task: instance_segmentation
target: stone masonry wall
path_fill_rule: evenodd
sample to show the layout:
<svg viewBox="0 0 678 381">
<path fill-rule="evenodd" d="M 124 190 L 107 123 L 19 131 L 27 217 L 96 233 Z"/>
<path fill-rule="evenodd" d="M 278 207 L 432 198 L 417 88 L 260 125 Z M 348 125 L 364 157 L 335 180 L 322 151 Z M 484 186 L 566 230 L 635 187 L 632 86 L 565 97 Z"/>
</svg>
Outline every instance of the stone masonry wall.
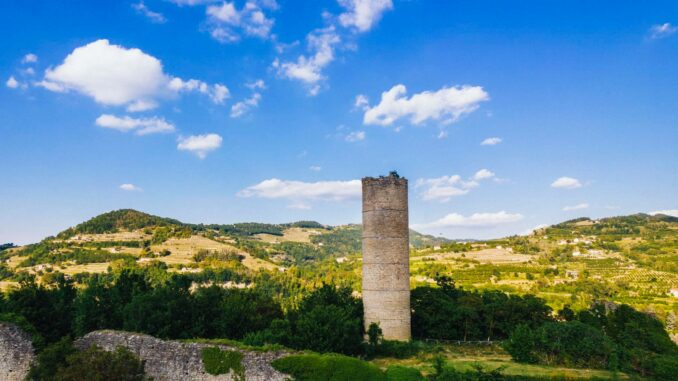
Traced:
<svg viewBox="0 0 678 381">
<path fill-rule="evenodd" d="M 5 381 L 23 381 L 27 374 L 34 357 L 34 351 L 31 338 L 28 334 L 13 324 L 0 322 L 0 380 Z"/>
<path fill-rule="evenodd" d="M 145 371 L 148 376 L 153 377 L 154 381 L 235 381 L 236 379 L 232 373 L 216 376 L 206 373 L 202 362 L 201 349 L 208 347 L 218 347 L 223 350 L 234 350 L 242 353 L 246 381 L 283 381 L 290 377 L 277 371 L 271 366 L 271 362 L 290 353 L 281 351 L 258 352 L 254 351 L 246 351 L 236 348 L 227 346 L 198 343 L 187 343 L 175 341 L 165 341 L 147 335 L 116 331 L 97 331 L 87 334 L 76 342 L 76 346 L 81 349 L 96 345 L 111 352 L 121 345 L 134 353 L 141 359 L 145 361 Z"/>
<path fill-rule="evenodd" d="M 362 179 L 363 211 L 363 227 L 362 244 L 363 266 L 362 292 L 365 315 L 366 330 L 371 322 L 378 322 L 383 332 L 384 338 L 392 340 L 407 340 L 411 339 L 409 271 L 409 232 L 408 209 L 408 184 L 406 179 L 392 175 L 384 177 Z"/>
</svg>

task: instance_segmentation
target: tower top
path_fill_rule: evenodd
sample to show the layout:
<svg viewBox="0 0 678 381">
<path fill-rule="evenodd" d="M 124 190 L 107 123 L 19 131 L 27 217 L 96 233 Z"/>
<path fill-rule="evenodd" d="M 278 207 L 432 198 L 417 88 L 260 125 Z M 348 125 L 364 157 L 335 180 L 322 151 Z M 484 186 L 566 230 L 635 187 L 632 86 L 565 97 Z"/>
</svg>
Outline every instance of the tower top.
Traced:
<svg viewBox="0 0 678 381">
<path fill-rule="evenodd" d="M 389 174 L 384 176 L 384 175 L 377 177 L 364 177 L 362 180 L 363 184 L 370 184 L 374 183 L 385 184 L 395 184 L 400 185 L 407 184 L 407 179 L 399 175 L 396 170 L 394 170 L 389 172 Z"/>
</svg>

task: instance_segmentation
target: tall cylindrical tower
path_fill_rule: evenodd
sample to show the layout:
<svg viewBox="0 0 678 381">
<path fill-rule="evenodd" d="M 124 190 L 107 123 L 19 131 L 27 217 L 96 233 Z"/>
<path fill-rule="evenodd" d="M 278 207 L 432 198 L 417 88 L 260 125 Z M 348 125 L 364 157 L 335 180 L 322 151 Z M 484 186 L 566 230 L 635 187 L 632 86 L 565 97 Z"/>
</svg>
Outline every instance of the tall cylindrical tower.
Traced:
<svg viewBox="0 0 678 381">
<path fill-rule="evenodd" d="M 407 340 L 411 338 L 409 271 L 408 181 L 392 172 L 390 175 L 377 178 L 366 177 L 362 179 L 363 217 L 362 249 L 363 259 L 363 271 L 362 290 L 366 330 L 373 321 L 380 325 L 385 339 L 394 340 Z"/>
</svg>

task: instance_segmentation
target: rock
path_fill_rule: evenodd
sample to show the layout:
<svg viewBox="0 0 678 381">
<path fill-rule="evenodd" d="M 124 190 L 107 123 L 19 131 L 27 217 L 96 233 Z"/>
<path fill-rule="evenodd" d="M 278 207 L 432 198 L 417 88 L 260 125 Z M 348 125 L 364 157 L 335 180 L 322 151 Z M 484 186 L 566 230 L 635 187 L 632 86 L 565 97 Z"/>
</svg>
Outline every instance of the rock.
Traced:
<svg viewBox="0 0 678 381">
<path fill-rule="evenodd" d="M 174 341 L 164 341 L 148 335 L 117 331 L 104 330 L 92 332 L 77 340 L 75 344 L 81 350 L 96 345 L 105 350 L 111 351 L 120 346 L 125 347 L 145 362 L 145 373 L 156 381 L 236 381 L 236 376 L 232 373 L 217 376 L 206 373 L 203 366 L 201 352 L 203 348 L 212 347 L 218 347 L 223 350 L 234 350 L 242 353 L 246 381 L 283 381 L 291 378 L 287 375 L 278 372 L 271 366 L 271 362 L 292 353 L 281 351 L 249 351 L 230 346 L 199 343 L 193 343 Z"/>
<path fill-rule="evenodd" d="M 7 381 L 23 381 L 28 373 L 31 364 L 34 358 L 34 351 L 31 336 L 15 325 L 10 323 L 0 322 L 0 380 Z"/>
</svg>

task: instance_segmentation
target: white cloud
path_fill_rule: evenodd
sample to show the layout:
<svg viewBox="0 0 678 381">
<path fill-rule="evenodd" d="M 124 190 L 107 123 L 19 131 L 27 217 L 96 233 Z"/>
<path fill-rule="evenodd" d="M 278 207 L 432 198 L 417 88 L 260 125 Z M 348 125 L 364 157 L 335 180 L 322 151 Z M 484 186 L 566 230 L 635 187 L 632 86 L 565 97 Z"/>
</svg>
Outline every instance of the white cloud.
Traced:
<svg viewBox="0 0 678 381">
<path fill-rule="evenodd" d="M 364 95 L 360 94 L 356 96 L 354 103 L 354 107 L 360 109 L 365 110 L 369 108 L 369 102 L 368 98 Z"/>
<path fill-rule="evenodd" d="M 148 118 L 132 118 L 128 116 L 120 117 L 108 114 L 103 114 L 95 120 L 96 125 L 105 128 L 113 129 L 124 132 L 134 131 L 135 135 L 145 135 L 157 133 L 167 133 L 175 131 L 175 126 L 161 118 L 156 117 Z"/>
<path fill-rule="evenodd" d="M 476 180 L 481 180 L 491 178 L 495 176 L 496 175 L 492 172 L 486 169 L 482 169 L 478 171 L 477 171 L 474 176 L 473 179 Z"/>
<path fill-rule="evenodd" d="M 678 31 L 678 27 L 674 26 L 669 23 L 665 23 L 663 24 L 657 24 L 652 26 L 649 31 L 651 39 L 658 39 L 670 36 Z"/>
<path fill-rule="evenodd" d="M 448 202 L 451 198 L 468 194 L 474 188 L 478 187 L 481 181 L 495 177 L 494 173 L 486 169 L 481 169 L 475 173 L 473 177 L 464 181 L 460 175 L 456 175 L 444 176 L 436 178 L 422 179 L 418 179 L 415 184 L 415 188 L 423 188 L 420 194 L 423 199 L 428 201 L 435 200 L 442 202 Z"/>
<path fill-rule="evenodd" d="M 38 61 L 38 56 L 32 53 L 28 53 L 23 57 L 21 62 L 25 64 L 28 63 L 34 63 Z"/>
<path fill-rule="evenodd" d="M 150 100 L 137 100 L 127 106 L 126 110 L 129 112 L 138 112 L 147 111 L 155 108 L 158 106 L 157 102 Z"/>
<path fill-rule="evenodd" d="M 435 221 L 426 224 L 414 225 L 415 228 L 450 228 L 454 227 L 463 228 L 489 228 L 501 225 L 513 223 L 521 220 L 524 218 L 522 214 L 516 213 L 514 214 L 503 211 L 492 213 L 474 213 L 468 217 L 457 213 L 451 213 Z"/>
<path fill-rule="evenodd" d="M 266 89 L 266 85 L 264 81 L 261 79 L 259 79 L 249 83 L 244 84 L 246 85 L 244 86 L 251 90 L 261 90 Z"/>
<path fill-rule="evenodd" d="M 491 146 L 496 145 L 502 142 L 502 139 L 498 137 L 489 137 L 491 138 L 487 138 L 481 142 L 481 145 L 487 145 Z"/>
<path fill-rule="evenodd" d="M 133 184 L 127 183 L 124 184 L 122 184 L 118 187 L 122 190 L 132 192 L 140 192 L 143 190 Z"/>
<path fill-rule="evenodd" d="M 348 142 L 353 142 L 362 141 L 366 138 L 366 133 L 363 131 L 354 131 L 345 136 L 345 140 Z"/>
<path fill-rule="evenodd" d="M 321 166 L 317 166 L 313 165 L 315 166 L 311 166 L 308 168 L 312 171 L 317 172 L 322 170 L 322 167 Z"/>
<path fill-rule="evenodd" d="M 130 6 L 139 14 L 143 15 L 148 18 L 151 22 L 156 23 L 164 23 L 168 20 L 160 13 L 152 11 L 145 5 L 143 1 L 138 2 L 140 3 L 135 3 Z"/>
<path fill-rule="evenodd" d="M 165 97 L 184 91 L 195 91 L 209 96 L 214 103 L 221 104 L 228 96 L 228 89 L 220 84 L 209 85 L 204 82 L 193 79 L 185 81 L 180 78 L 170 76 L 164 73 L 160 60 L 135 48 L 130 49 L 117 45 L 111 45 L 108 40 L 101 39 L 75 49 L 67 56 L 62 64 L 46 71 L 44 80 L 36 84 L 52 91 L 62 92 L 73 90 L 91 97 L 100 104 L 111 105 L 152 104 L 158 98 Z"/>
<path fill-rule="evenodd" d="M 262 6 L 266 7 L 265 3 L 260 6 L 259 2 L 247 1 L 241 10 L 237 10 L 235 2 L 223 2 L 219 5 L 211 5 L 206 8 L 206 12 L 208 19 L 212 25 L 211 36 L 221 42 L 234 42 L 240 40 L 239 31 L 249 36 L 253 36 L 265 39 L 269 37 L 272 28 L 274 23 L 274 19 L 267 17 L 263 11 Z M 277 6 L 274 1 L 275 7 L 268 7 L 276 10 Z"/>
<path fill-rule="evenodd" d="M 258 93 L 254 93 L 252 96 L 242 101 L 238 102 L 231 107 L 231 111 L 230 116 L 234 118 L 240 117 L 246 113 L 253 108 L 257 107 L 262 96 Z"/>
<path fill-rule="evenodd" d="M 8 80 L 6 81 L 6 85 L 8 88 L 15 89 L 19 87 L 20 85 L 19 81 L 16 80 L 14 76 L 10 76 Z"/>
<path fill-rule="evenodd" d="M 393 4 L 391 0 L 339 0 L 339 4 L 343 7 L 347 9 L 347 12 L 339 14 L 339 20 L 343 27 L 353 27 L 360 32 L 365 32 L 370 30 L 381 18 L 384 12 L 393 9 Z"/>
<path fill-rule="evenodd" d="M 208 153 L 217 149 L 221 146 L 223 140 L 221 136 L 212 133 L 212 134 L 197 135 L 185 137 L 180 137 L 177 147 L 178 150 L 187 151 L 193 153 L 201 159 L 204 159 Z"/>
<path fill-rule="evenodd" d="M 207 95 L 215 104 L 223 104 L 230 96 L 230 91 L 226 86 L 219 84 L 210 85 L 202 81 L 193 79 L 185 81 L 177 77 L 173 77 L 168 84 L 168 88 L 177 92 L 190 92 L 195 91 Z"/>
<path fill-rule="evenodd" d="M 239 192 L 237 196 L 244 197 L 252 197 L 274 199 L 288 199 L 297 201 L 306 200 L 321 200 L 340 201 L 352 199 L 359 199 L 362 191 L 360 180 L 340 181 L 330 181 L 308 182 L 283 180 L 272 178 L 263 181 L 255 185 L 249 187 Z"/>
<path fill-rule="evenodd" d="M 200 5 L 215 2 L 219 0 L 168 0 L 175 4 L 179 6 L 191 6 Z"/>
<path fill-rule="evenodd" d="M 426 91 L 413 95 L 408 99 L 406 95 L 407 91 L 405 85 L 399 84 L 382 93 L 381 100 L 379 104 L 366 110 L 362 121 L 367 124 L 387 126 L 404 117 L 409 117 L 410 123 L 419 124 L 428 120 L 440 120 L 444 123 L 452 123 L 459 119 L 462 115 L 470 113 L 476 110 L 481 102 L 489 100 L 489 95 L 479 86 L 444 87 L 434 92 Z"/>
<path fill-rule="evenodd" d="M 570 189 L 574 189 L 582 187 L 581 183 L 578 179 L 565 176 L 557 179 L 551 184 L 551 187 L 556 188 Z"/>
<path fill-rule="evenodd" d="M 307 37 L 307 41 L 308 49 L 312 54 L 308 56 L 300 55 L 296 62 L 284 62 L 274 61 L 273 66 L 277 70 L 279 74 L 287 78 L 301 81 L 309 86 L 309 94 L 316 95 L 319 90 L 317 83 L 324 79 L 322 71 L 325 67 L 335 59 L 335 47 L 342 41 L 336 32 L 334 26 L 322 29 L 318 29 L 310 33 Z"/>
<path fill-rule="evenodd" d="M 675 209 L 671 210 L 662 210 L 654 211 L 649 213 L 650 215 L 654 215 L 661 214 L 669 216 L 678 217 L 678 209 Z"/>
<path fill-rule="evenodd" d="M 589 208 L 589 204 L 587 203 L 581 203 L 576 205 L 570 206 L 566 206 L 561 210 L 566 211 L 572 211 L 585 209 Z"/>
</svg>

